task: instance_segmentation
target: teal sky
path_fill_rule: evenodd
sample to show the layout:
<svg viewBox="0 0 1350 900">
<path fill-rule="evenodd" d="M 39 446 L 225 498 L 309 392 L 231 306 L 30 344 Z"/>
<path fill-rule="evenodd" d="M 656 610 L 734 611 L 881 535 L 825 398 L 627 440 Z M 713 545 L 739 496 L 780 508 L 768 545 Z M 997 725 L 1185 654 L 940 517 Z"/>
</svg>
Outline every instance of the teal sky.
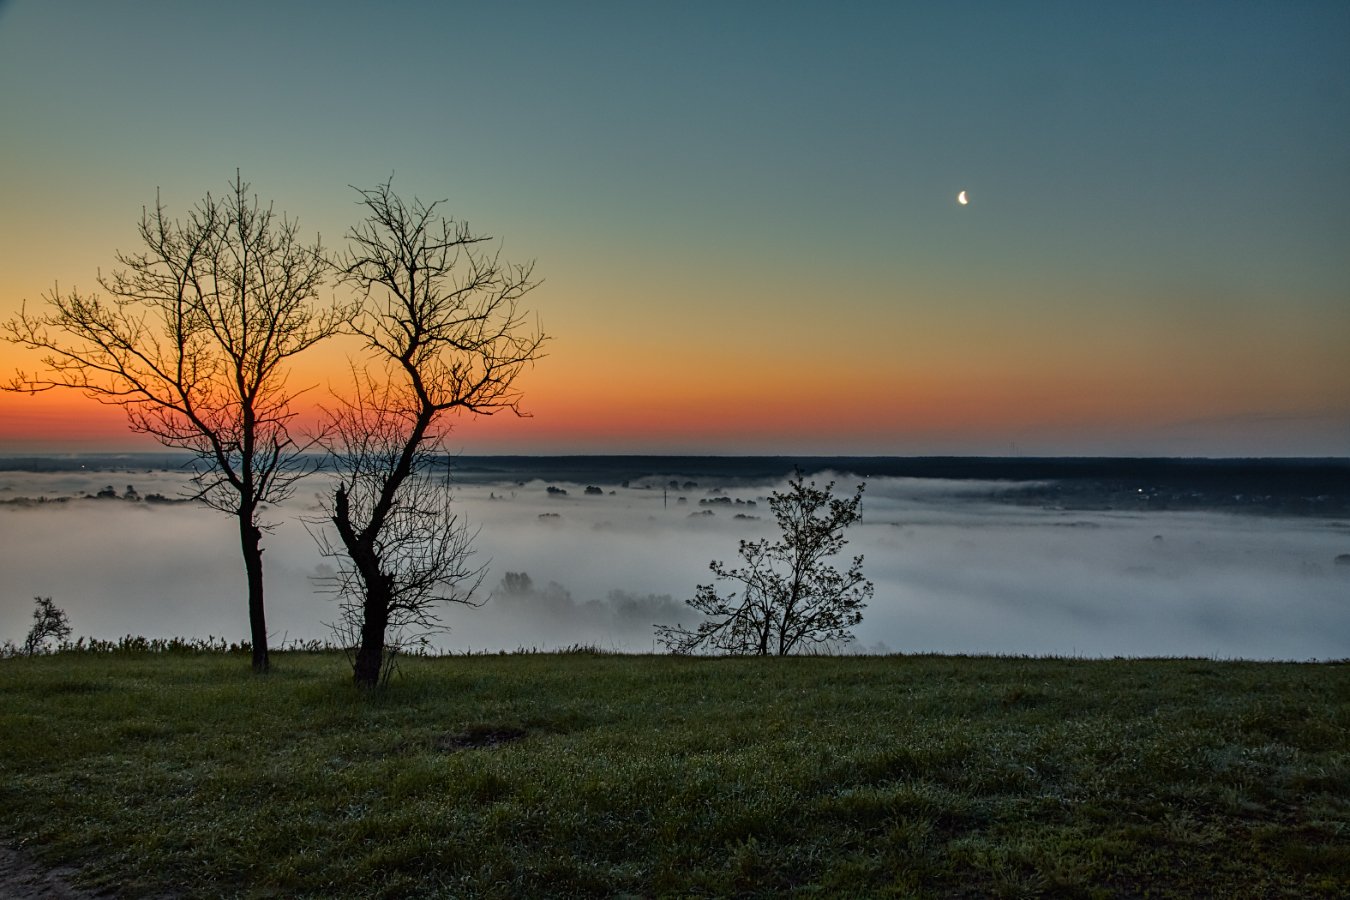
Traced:
<svg viewBox="0 0 1350 900">
<path fill-rule="evenodd" d="M 547 283 L 533 296 L 555 345 L 525 385 L 537 417 L 464 434 L 470 449 L 623 452 L 1057 452 L 1350 454 L 1350 27 L 1349 3 L 236 3 L 0 1 L 0 151 L 6 198 L 0 213 L 0 315 L 59 282 L 87 287 L 116 250 L 134 247 L 134 220 L 159 187 L 171 209 L 182 209 L 241 169 L 257 191 L 335 245 L 356 213 L 349 184 L 370 185 L 394 173 L 399 192 L 449 200 L 450 211 L 505 239 L 506 256 L 535 259 Z M 0 368 L 24 363 L 13 348 L 0 346 Z"/>
</svg>

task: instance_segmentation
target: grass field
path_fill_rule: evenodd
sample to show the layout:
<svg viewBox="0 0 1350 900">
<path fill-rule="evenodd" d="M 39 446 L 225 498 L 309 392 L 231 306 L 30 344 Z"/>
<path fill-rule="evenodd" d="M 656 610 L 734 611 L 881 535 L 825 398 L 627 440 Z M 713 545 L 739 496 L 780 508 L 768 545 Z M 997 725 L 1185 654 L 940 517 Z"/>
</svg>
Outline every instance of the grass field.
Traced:
<svg viewBox="0 0 1350 900">
<path fill-rule="evenodd" d="M 375 697 L 357 693 L 340 654 L 277 653 L 274 675 L 254 678 L 243 655 L 221 653 L 67 653 L 0 661 L 0 839 L 55 862 L 81 865 L 83 882 L 130 896 L 747 896 L 801 893 L 831 896 L 1345 896 L 1350 886 L 1350 666 L 1169 660 L 1087 660 L 927 657 L 821 657 L 760 660 L 529 654 L 407 660 L 396 682 Z"/>
</svg>

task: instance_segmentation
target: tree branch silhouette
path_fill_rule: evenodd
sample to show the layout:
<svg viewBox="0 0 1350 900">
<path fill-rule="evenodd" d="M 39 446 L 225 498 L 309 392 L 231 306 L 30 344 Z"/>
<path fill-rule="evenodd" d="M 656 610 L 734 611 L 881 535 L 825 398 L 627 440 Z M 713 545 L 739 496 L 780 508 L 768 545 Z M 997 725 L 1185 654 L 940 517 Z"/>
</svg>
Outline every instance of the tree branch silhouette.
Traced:
<svg viewBox="0 0 1350 900">
<path fill-rule="evenodd" d="M 302 456 L 313 442 L 292 433 L 297 392 L 287 385 L 287 365 L 293 357 L 334 334 L 351 313 L 347 308 L 315 306 L 329 266 L 320 243 L 306 244 L 299 235 L 297 222 L 262 206 L 238 173 L 222 199 L 208 193 L 182 220 L 171 218 L 157 195 L 153 210 L 143 210 L 139 228 L 141 250 L 116 254 L 117 269 L 96 279 L 106 298 L 55 288 L 45 296 L 46 312 L 30 312 L 27 305 L 2 327 L 9 341 L 42 352 L 43 373 L 18 373 L 4 389 L 32 393 L 60 388 L 78 390 L 96 401 L 123 407 L 132 430 L 152 436 L 164 446 L 191 451 L 197 498 L 237 519 L 247 578 L 253 670 L 263 673 L 269 666 L 263 590 L 261 506 L 284 500 L 313 466 Z"/>
<path fill-rule="evenodd" d="M 445 445 L 454 414 L 491 415 L 505 410 L 522 416 L 517 376 L 541 356 L 546 336 L 529 326 L 519 301 L 537 286 L 531 265 L 511 265 L 481 247 L 492 239 L 474 234 L 467 224 L 438 215 L 439 202 L 403 201 L 387 181 L 370 190 L 356 189 L 367 217 L 349 232 L 349 248 L 340 263 L 341 279 L 356 289 L 363 304 L 348 326 L 364 341 L 370 364 L 354 369 L 354 399 L 330 414 L 330 435 L 324 442 L 341 482 L 325 509 L 338 541 L 317 536 L 324 551 L 339 562 L 333 586 L 343 602 L 343 629 L 354 641 L 354 680 L 365 687 L 378 685 L 403 637 L 389 644 L 389 633 L 437 625 L 433 605 L 438 601 L 472 603 L 482 573 L 468 564 L 473 536 L 451 508 Z"/>
<path fill-rule="evenodd" d="M 855 556 L 846 571 L 840 572 L 827 562 L 845 547 L 844 530 L 861 519 L 862 484 L 849 499 L 833 497 L 833 481 L 821 489 L 797 472 L 789 481 L 787 492 L 773 492 L 768 504 L 782 533 L 778 540 L 740 541 L 738 553 L 746 565 L 734 569 L 717 560 L 709 565 L 717 580 L 739 583 L 739 588 L 722 596 L 713 584 L 701 585 L 687 604 L 705 619 L 695 627 L 656 625 L 656 638 L 671 651 L 682 653 L 705 651 L 757 655 L 786 655 L 806 647 L 849 642 L 874 587 L 862 574 L 863 556 Z"/>
</svg>

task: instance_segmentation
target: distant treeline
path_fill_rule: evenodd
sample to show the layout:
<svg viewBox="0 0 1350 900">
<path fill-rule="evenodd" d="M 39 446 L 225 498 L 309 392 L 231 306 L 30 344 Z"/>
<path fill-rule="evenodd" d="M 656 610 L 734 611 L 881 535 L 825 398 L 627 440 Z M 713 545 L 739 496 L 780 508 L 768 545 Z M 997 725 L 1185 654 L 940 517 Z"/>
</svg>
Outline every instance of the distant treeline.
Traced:
<svg viewBox="0 0 1350 900">
<path fill-rule="evenodd" d="M 628 456 L 521 456 L 457 457 L 454 465 L 461 478 L 474 481 L 505 480 L 514 477 L 611 483 L 661 477 L 775 479 L 792 473 L 795 467 L 808 475 L 828 471 L 865 477 L 902 477 L 957 480 L 1036 481 L 1069 479 L 1144 479 L 1156 482 L 1203 484 L 1255 482 L 1293 487 L 1339 485 L 1340 490 L 1350 490 L 1350 458 L 1259 458 L 1255 459 L 1056 457 L 871 457 L 837 456 Z"/>
<path fill-rule="evenodd" d="M 890 477 L 1043 484 L 1038 487 L 996 492 L 1004 500 L 1088 508 L 1168 509 L 1237 507 L 1257 512 L 1350 516 L 1350 458 L 1251 458 L 1003 457 L 721 456 L 576 455 L 572 456 L 459 456 L 449 459 L 457 481 L 468 483 L 559 481 L 616 487 L 621 485 L 662 487 L 669 479 L 771 483 L 799 469 L 808 476 L 827 471 L 846 477 Z M 178 454 L 147 453 L 143 454 L 81 454 L 0 457 L 0 470 L 34 471 L 184 469 L 186 458 Z"/>
</svg>

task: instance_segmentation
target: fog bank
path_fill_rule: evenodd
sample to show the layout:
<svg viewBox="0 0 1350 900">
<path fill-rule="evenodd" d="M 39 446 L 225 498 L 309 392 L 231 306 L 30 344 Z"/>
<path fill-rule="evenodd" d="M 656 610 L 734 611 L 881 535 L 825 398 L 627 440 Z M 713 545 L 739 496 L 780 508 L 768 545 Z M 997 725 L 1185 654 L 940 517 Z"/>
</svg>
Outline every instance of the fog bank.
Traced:
<svg viewBox="0 0 1350 900">
<path fill-rule="evenodd" d="M 1350 550 L 1350 526 L 1337 520 L 1201 513 L 1128 513 L 1051 511 L 988 502 L 982 483 L 873 477 L 864 496 L 864 522 L 852 530 L 849 553 L 861 553 L 877 591 L 857 632 L 857 648 L 868 651 L 1274 658 L 1338 658 L 1350 655 L 1350 568 L 1334 561 Z M 653 651 L 652 622 L 692 621 L 682 601 L 709 578 L 709 560 L 734 561 L 738 540 L 773 534 L 766 498 L 772 485 L 682 482 L 673 490 L 652 479 L 648 487 L 608 488 L 587 494 L 586 485 L 566 482 L 485 483 L 460 486 L 456 496 L 478 534 L 476 560 L 487 567 L 484 589 L 498 588 L 507 572 L 528 574 L 530 590 L 509 594 L 499 590 L 481 608 L 446 607 L 442 615 L 451 630 L 434 641 L 444 650 L 547 649 L 582 644 L 629 651 Z M 35 595 L 50 596 L 71 615 L 76 634 L 245 638 L 247 630 L 243 573 L 232 519 L 198 505 L 81 499 L 62 503 L 0 504 L 0 568 L 5 574 L 0 604 L 0 639 L 23 640 Z M 328 637 L 335 606 L 312 582 L 325 564 L 300 519 L 319 516 L 317 479 L 271 515 L 276 527 L 265 539 L 268 625 L 274 642 Z M 93 494 L 110 484 L 122 496 L 129 481 L 139 494 L 175 494 L 186 479 L 181 473 L 3 473 L 0 498 Z"/>
</svg>

